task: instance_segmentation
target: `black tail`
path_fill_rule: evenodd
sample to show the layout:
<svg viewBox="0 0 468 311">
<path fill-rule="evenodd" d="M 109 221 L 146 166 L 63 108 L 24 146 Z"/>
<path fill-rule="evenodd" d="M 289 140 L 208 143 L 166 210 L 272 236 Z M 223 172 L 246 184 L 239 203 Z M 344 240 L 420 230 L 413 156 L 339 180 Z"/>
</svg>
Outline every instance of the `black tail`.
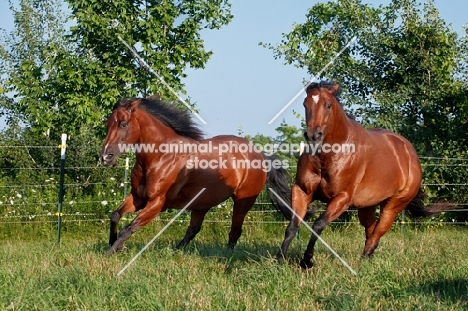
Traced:
<svg viewBox="0 0 468 311">
<path fill-rule="evenodd" d="M 270 169 L 267 175 L 266 185 L 267 189 L 266 190 L 269 198 L 276 209 L 283 214 L 284 217 L 289 220 L 292 218 L 293 213 L 291 209 L 292 206 L 291 201 L 291 178 L 287 170 L 281 167 L 279 168 L 274 168 L 270 165 L 269 167 Z M 264 154 L 265 159 L 268 160 L 272 163 L 271 161 L 278 160 L 279 158 L 273 155 L 269 156 Z M 303 220 L 306 220 L 312 217 L 314 213 L 308 210 Z M 274 193 L 270 190 L 271 188 L 274 192 Z"/>
<path fill-rule="evenodd" d="M 436 214 L 446 211 L 451 210 L 456 208 L 456 206 L 449 202 L 440 202 L 434 203 L 426 207 L 424 205 L 423 201 L 426 197 L 423 191 L 420 189 L 417 196 L 410 202 L 406 208 L 412 217 L 430 217 Z"/>
</svg>

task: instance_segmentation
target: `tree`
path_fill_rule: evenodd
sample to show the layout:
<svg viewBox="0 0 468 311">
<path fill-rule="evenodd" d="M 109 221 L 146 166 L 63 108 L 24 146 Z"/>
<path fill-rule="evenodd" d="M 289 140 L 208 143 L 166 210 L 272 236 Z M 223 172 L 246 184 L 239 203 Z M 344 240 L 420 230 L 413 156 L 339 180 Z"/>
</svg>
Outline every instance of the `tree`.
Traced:
<svg viewBox="0 0 468 311">
<path fill-rule="evenodd" d="M 328 77 L 340 83 L 344 89 L 342 100 L 366 126 L 388 128 L 408 138 L 416 148 L 420 156 L 451 158 L 468 158 L 468 115 L 467 66 L 466 37 L 461 39 L 440 17 L 433 1 L 427 1 L 423 6 L 414 0 L 394 0 L 388 5 L 375 6 L 356 0 L 340 0 L 315 4 L 308 12 L 304 23 L 295 25 L 291 31 L 283 36 L 282 42 L 278 46 L 265 45 L 274 51 L 275 57 L 284 59 L 285 63 L 307 69 L 312 76 L 321 70 L 324 65 L 356 35 L 357 40 L 328 67 L 321 78 Z M 466 178 L 466 169 L 454 171 L 445 166 L 425 167 L 425 178 L 434 181 L 439 178 L 449 183 Z M 430 188 L 430 194 L 442 198 L 466 197 L 461 190 Z"/>
<path fill-rule="evenodd" d="M 389 128 L 404 135 L 412 141 L 422 154 L 437 154 L 430 142 L 448 136 L 459 137 L 460 131 L 467 132 L 465 108 L 467 101 L 466 78 L 460 70 L 462 48 L 459 43 L 458 36 L 440 17 L 432 1 L 427 2 L 422 10 L 415 0 L 395 0 L 389 5 L 375 8 L 358 0 L 343 0 L 333 2 L 316 4 L 309 11 L 306 22 L 295 26 L 291 32 L 285 35 L 281 44 L 275 47 L 269 46 L 275 53 L 275 57 L 283 57 L 286 63 L 307 68 L 311 74 L 319 72 L 329 59 L 349 42 L 353 36 L 357 36 L 357 41 L 337 59 L 323 75 L 340 81 L 346 92 L 343 97 L 346 103 L 354 108 L 365 124 Z"/>
<path fill-rule="evenodd" d="M 40 107 L 48 92 L 47 80 L 54 75 L 50 65 L 54 55 L 54 49 L 65 49 L 65 43 L 62 39 L 64 35 L 64 30 L 63 26 L 66 21 L 59 0 L 45 1 L 21 0 L 17 9 L 10 0 L 9 4 L 14 16 L 15 28 L 10 34 L 4 29 L 0 47 L 1 105 L 4 114 L 8 115 L 8 122 L 30 121 L 34 123 L 38 118 L 45 119 L 45 112 L 41 111 Z"/>
<path fill-rule="evenodd" d="M 262 134 L 258 134 L 254 136 L 246 135 L 245 138 L 255 144 L 261 146 L 261 150 L 268 154 L 273 154 L 283 160 L 287 160 L 289 167 L 295 168 L 299 157 L 300 145 L 304 140 L 303 135 L 303 131 L 295 126 L 289 125 L 283 120 L 279 127 L 275 129 L 279 136 L 274 137 L 266 136 Z M 291 174 L 296 170 L 290 169 Z"/>
<path fill-rule="evenodd" d="M 83 0 L 67 0 L 71 11 L 68 17 L 65 13 L 64 3 L 59 0 L 49 1 L 21 0 L 19 9 L 13 8 L 16 30 L 2 44 L 0 57 L 3 64 L 1 74 L 7 78 L 1 83 L 5 94 L 14 94 L 14 104 L 2 105 L 17 115 L 25 116 L 23 121 L 41 133 L 49 128 L 72 133 L 82 126 L 103 131 L 103 121 L 119 97 L 149 96 L 156 93 L 168 100 L 176 99 L 152 74 L 137 61 L 118 37 L 133 45 L 155 71 L 176 91 L 183 92 L 182 78 L 187 67 L 203 68 L 212 53 L 205 50 L 200 32 L 204 29 L 217 29 L 231 21 L 230 6 L 225 0 L 148 1 L 134 0 L 97 1 Z"/>
<path fill-rule="evenodd" d="M 119 97 L 149 96 L 157 93 L 169 101 L 175 101 L 174 96 L 145 68 L 137 61 L 117 36 L 134 46 L 156 72 L 176 91 L 183 93 L 184 86 L 181 82 L 187 67 L 203 68 L 212 53 L 205 50 L 200 33 L 205 30 L 216 29 L 228 23 L 232 18 L 227 1 L 207 0 L 165 1 L 92 1 L 68 1 L 70 7 L 62 0 L 41 1 L 37 0 L 10 0 L 10 6 L 14 16 L 15 29 L 8 34 L 4 29 L 0 41 L 0 109 L 7 118 L 9 127 L 0 133 L 0 167 L 4 168 L 0 176 L 0 184 L 4 186 L 16 182 L 31 184 L 43 183 L 52 180 L 56 181 L 59 166 L 56 147 L 62 132 L 69 133 L 65 182 L 78 185 L 66 189 L 67 200 L 74 200 L 78 197 L 87 201 L 96 201 L 117 183 L 114 170 L 104 170 L 97 166 L 99 150 L 105 129 L 104 121 Z M 56 200 L 56 186 L 47 182 L 49 192 L 32 188 L 28 194 L 52 202 Z M 13 188 L 2 188 L 0 197 L 10 197 L 15 195 Z M 91 203 L 87 206 L 79 205 L 80 212 L 95 211 L 96 205 Z M 2 214 L 12 207 L 4 205 L 0 210 Z M 105 207 L 99 206 L 100 212 L 106 212 Z M 112 176 L 112 186 L 107 185 Z M 51 136 L 42 134 L 49 131 Z"/>
</svg>

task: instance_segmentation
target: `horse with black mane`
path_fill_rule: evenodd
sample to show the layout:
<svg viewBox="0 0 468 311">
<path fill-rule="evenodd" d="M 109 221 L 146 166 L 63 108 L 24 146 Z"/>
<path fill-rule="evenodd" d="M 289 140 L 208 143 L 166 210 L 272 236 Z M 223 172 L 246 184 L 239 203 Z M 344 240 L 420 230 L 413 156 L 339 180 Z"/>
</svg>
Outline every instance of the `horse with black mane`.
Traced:
<svg viewBox="0 0 468 311">
<path fill-rule="evenodd" d="M 234 202 L 231 229 L 229 235 L 229 246 L 233 249 L 241 234 L 241 230 L 244 219 L 265 184 L 275 189 L 286 202 L 290 202 L 289 175 L 283 167 L 271 164 L 279 160 L 272 156 L 268 156 L 253 148 L 246 139 L 234 136 L 218 136 L 208 139 L 203 139 L 203 134 L 187 112 L 156 99 L 134 98 L 118 100 L 106 123 L 108 133 L 101 151 L 101 159 L 106 166 L 116 164 L 116 158 L 132 145 L 135 149 L 136 161 L 131 174 L 131 192 L 117 210 L 112 213 L 111 218 L 109 242 L 111 246 L 107 252 L 111 254 L 123 248 L 123 243 L 136 231 L 150 222 L 161 212 L 169 208 L 181 209 L 188 205 L 187 209 L 191 211 L 190 223 L 184 237 L 176 246 L 183 247 L 199 232 L 206 213 L 213 207 L 231 197 Z M 140 211 L 134 220 L 117 234 L 117 223 L 126 213 Z M 271 196 L 272 203 L 287 216 L 291 217 L 291 211 L 275 197 Z M 190 205 L 189 203 L 203 188 L 207 188 Z M 172 147 L 177 146 L 184 150 L 169 150 L 168 146 Z"/>
<path fill-rule="evenodd" d="M 308 151 L 301 155 L 298 163 L 295 183 L 292 188 L 292 207 L 295 212 L 286 230 L 284 240 L 276 259 L 282 262 L 302 220 L 309 218 L 308 206 L 314 198 L 327 204 L 326 209 L 314 223 L 312 228 L 319 236 L 329 223 L 337 218 L 350 207 L 357 208 L 360 224 L 364 227 L 366 237 L 363 256 L 368 257 L 373 254 L 381 237 L 389 230 L 398 214 L 406 208 L 412 216 L 426 217 L 455 207 L 449 203 L 438 203 L 425 208 L 422 199 L 423 194 L 421 190 L 422 171 L 418 155 L 410 142 L 403 137 L 385 129 L 365 129 L 356 121 L 347 115 L 337 97 L 341 90 L 338 84 L 331 82 L 321 82 L 307 85 L 304 103 L 307 129 L 305 135 L 308 145 Z M 305 269 L 311 268 L 317 236 L 312 234 L 300 266 Z M 380 205 L 380 216 L 378 221 L 375 214 L 377 205 Z"/>
</svg>

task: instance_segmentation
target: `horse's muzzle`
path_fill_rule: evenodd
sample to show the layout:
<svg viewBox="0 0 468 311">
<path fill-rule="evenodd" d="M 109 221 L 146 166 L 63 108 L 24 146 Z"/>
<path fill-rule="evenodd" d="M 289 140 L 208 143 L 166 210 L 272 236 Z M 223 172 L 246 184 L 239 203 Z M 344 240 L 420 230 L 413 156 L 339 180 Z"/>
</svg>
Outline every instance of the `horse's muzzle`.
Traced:
<svg viewBox="0 0 468 311">
<path fill-rule="evenodd" d="M 116 164 L 116 158 L 114 154 L 109 153 L 105 153 L 101 155 L 101 157 L 102 161 L 105 166 L 115 166 Z"/>
<path fill-rule="evenodd" d="M 324 137 L 322 128 L 318 127 L 316 127 L 312 129 L 307 129 L 307 130 L 304 134 L 304 136 L 309 143 L 317 144 L 321 144 L 323 141 L 323 139 Z"/>
<path fill-rule="evenodd" d="M 308 144 L 310 148 L 311 152 L 311 154 L 316 155 L 321 152 L 321 149 L 323 141 L 323 132 L 321 131 L 312 131 L 308 129 L 305 133 L 304 131 L 304 137 Z"/>
</svg>

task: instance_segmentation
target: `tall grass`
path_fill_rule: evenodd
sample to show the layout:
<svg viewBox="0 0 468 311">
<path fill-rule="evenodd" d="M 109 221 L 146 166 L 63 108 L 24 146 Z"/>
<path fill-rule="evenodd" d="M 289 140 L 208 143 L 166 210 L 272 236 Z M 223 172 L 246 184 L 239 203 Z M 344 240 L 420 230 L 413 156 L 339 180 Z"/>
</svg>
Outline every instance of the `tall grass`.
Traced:
<svg viewBox="0 0 468 311">
<path fill-rule="evenodd" d="M 66 225 L 61 244 L 57 245 L 55 227 L 13 226 L 0 228 L 2 240 L 0 247 L 0 309 L 5 310 L 371 310 L 466 310 L 468 306 L 468 229 L 449 227 L 406 230 L 402 233 L 395 228 L 385 236 L 371 261 L 359 258 L 364 244 L 363 231 L 358 225 L 326 229 L 322 236 L 359 274 L 354 277 L 322 244 L 317 246 L 315 267 L 306 273 L 297 266 L 311 234 L 302 226 L 299 238 L 293 242 L 287 263 L 279 266 L 273 258 L 283 238 L 285 224 L 246 223 L 243 234 L 234 252 L 225 246 L 230 225 L 226 223 L 206 223 L 198 236 L 185 250 L 175 250 L 174 246 L 183 235 L 186 223 L 177 222 L 166 231 L 120 276 L 115 276 L 163 226 L 165 222 L 159 221 L 145 227 L 129 239 L 126 252 L 110 256 L 104 254 L 107 247 L 107 224 Z"/>
</svg>

